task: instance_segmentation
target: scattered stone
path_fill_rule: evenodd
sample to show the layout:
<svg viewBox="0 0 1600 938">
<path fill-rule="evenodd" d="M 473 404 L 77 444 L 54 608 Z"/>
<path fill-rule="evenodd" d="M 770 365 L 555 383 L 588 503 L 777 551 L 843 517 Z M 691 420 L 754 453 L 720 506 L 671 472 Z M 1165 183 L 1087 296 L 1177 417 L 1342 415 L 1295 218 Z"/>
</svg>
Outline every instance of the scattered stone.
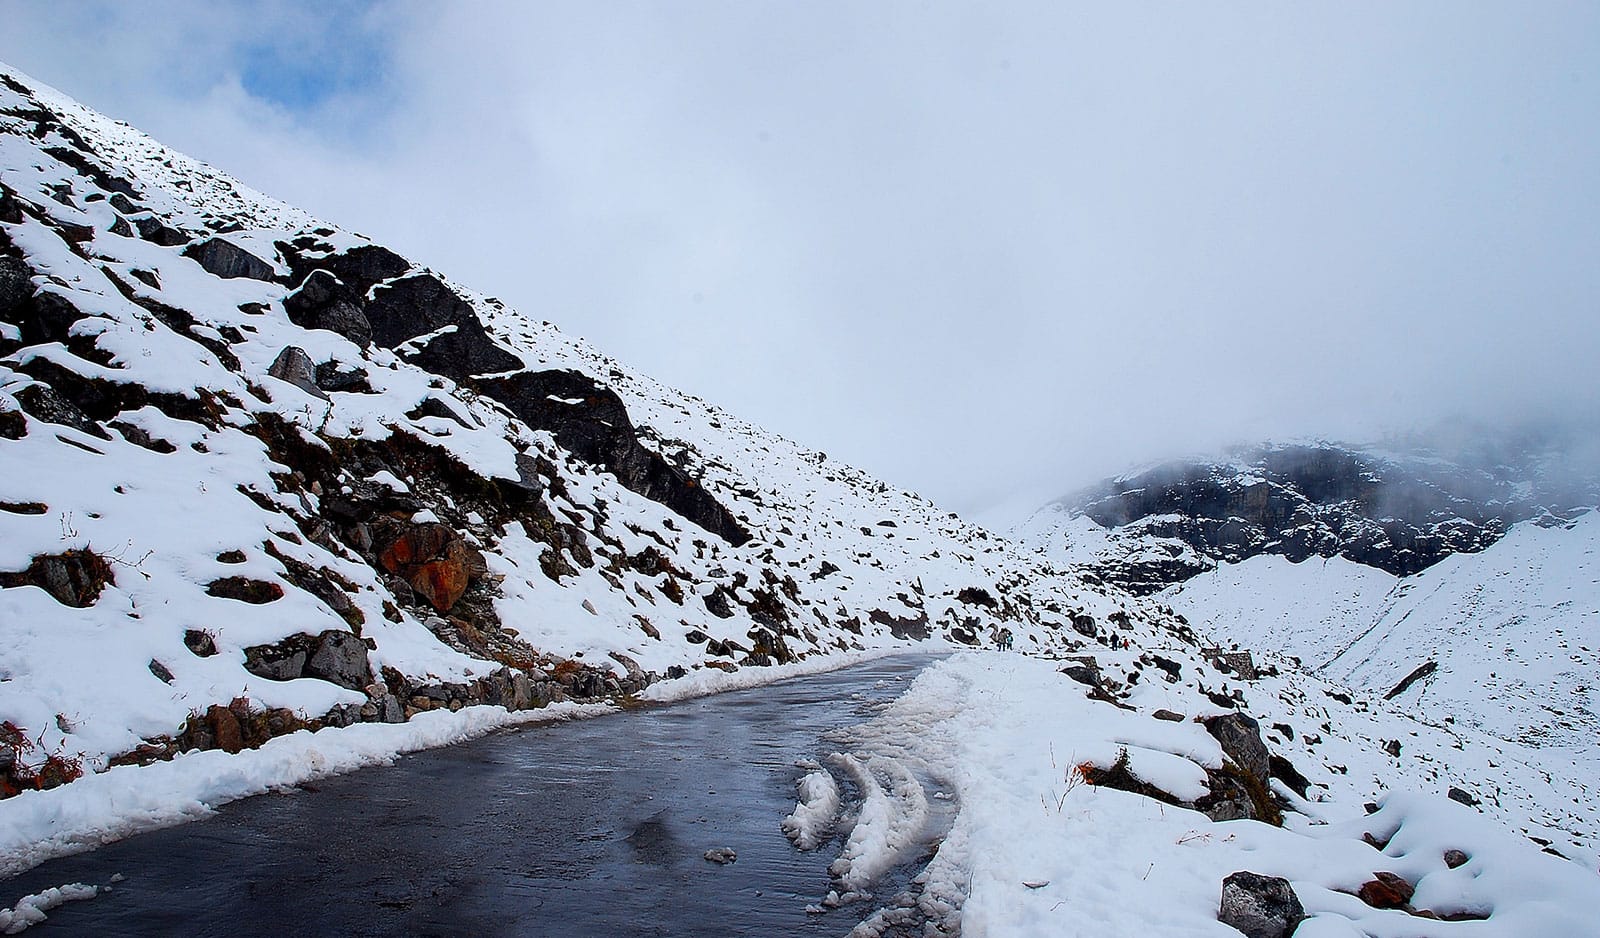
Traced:
<svg viewBox="0 0 1600 938">
<path fill-rule="evenodd" d="M 239 550 L 229 550 L 218 554 L 216 559 L 219 563 L 230 564 L 237 564 L 244 563 L 247 558 L 243 551 Z"/>
<path fill-rule="evenodd" d="M 1273 753 L 1269 758 L 1270 774 L 1271 778 L 1276 779 L 1282 782 L 1302 798 L 1306 799 L 1311 783 L 1287 758 Z"/>
<path fill-rule="evenodd" d="M 1183 722 L 1185 718 L 1184 714 L 1177 713 L 1168 709 L 1159 709 L 1153 713 L 1153 717 L 1158 720 L 1173 722 Z"/>
<path fill-rule="evenodd" d="M 1445 851 L 1443 855 L 1443 859 L 1448 868 L 1455 869 L 1465 865 L 1470 859 L 1466 853 L 1458 849 L 1452 848 Z"/>
<path fill-rule="evenodd" d="M 210 731 L 214 741 L 214 747 L 235 755 L 244 748 L 243 735 L 239 720 L 230 708 L 212 704 L 205 713 L 205 722 Z"/>
<path fill-rule="evenodd" d="M 1479 799 L 1461 788 L 1452 786 L 1448 790 L 1447 797 L 1451 800 L 1470 807 L 1476 807 L 1480 805 Z"/>
<path fill-rule="evenodd" d="M 284 594 L 283 587 L 275 582 L 256 580 L 240 576 L 217 579 L 208 584 L 206 590 L 208 594 L 215 597 L 232 599 L 252 604 L 263 604 L 279 600 Z"/>
<path fill-rule="evenodd" d="M 152 658 L 147 666 L 153 675 L 164 683 L 170 685 L 175 678 L 172 672 L 163 664 L 159 660 Z"/>
<path fill-rule="evenodd" d="M 190 629 L 185 631 L 184 640 L 185 646 L 194 654 L 199 657 L 208 657 L 216 655 L 218 651 L 213 633 L 203 630 Z"/>
<path fill-rule="evenodd" d="M 1414 894 L 1414 887 L 1403 878 L 1391 872 L 1374 872 L 1374 879 L 1362 885 L 1357 894 L 1359 898 L 1368 905 L 1380 909 L 1396 909 L 1405 907 Z"/>
<path fill-rule="evenodd" d="M 737 859 L 737 854 L 733 849 L 726 847 L 711 848 L 704 854 L 704 858 L 709 861 L 722 865 L 731 864 Z"/>
<path fill-rule="evenodd" d="M 1249 938 L 1289 938 L 1305 917 L 1304 908 L 1287 880 L 1281 877 L 1268 876 L 1246 871 L 1232 873 L 1224 880 L 1218 918 L 1220 922 L 1236 929 Z"/>
</svg>

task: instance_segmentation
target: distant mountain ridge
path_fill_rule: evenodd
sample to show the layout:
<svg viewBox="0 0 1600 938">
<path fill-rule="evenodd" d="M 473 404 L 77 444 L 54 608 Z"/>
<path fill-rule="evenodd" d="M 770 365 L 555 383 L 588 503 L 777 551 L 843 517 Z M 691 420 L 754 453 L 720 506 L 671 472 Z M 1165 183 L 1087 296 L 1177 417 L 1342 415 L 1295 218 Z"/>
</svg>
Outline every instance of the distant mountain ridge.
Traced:
<svg viewBox="0 0 1600 938">
<path fill-rule="evenodd" d="M 1108 481 L 1044 507 L 1020 527 L 1016 534 L 1058 561 L 1092 566 L 1111 582 L 1138 594 L 1150 594 L 1213 568 L 1263 554 L 1281 555 L 1294 562 L 1315 556 L 1343 558 L 1399 576 L 1415 574 L 1454 554 L 1480 551 L 1497 542 L 1515 523 L 1542 518 L 1557 523 L 1600 501 L 1593 478 L 1555 473 L 1547 446 L 1498 453 L 1498 461 L 1470 462 L 1419 449 L 1407 452 L 1324 443 L 1262 445 L 1236 453 L 1229 460 L 1172 462 Z"/>
</svg>

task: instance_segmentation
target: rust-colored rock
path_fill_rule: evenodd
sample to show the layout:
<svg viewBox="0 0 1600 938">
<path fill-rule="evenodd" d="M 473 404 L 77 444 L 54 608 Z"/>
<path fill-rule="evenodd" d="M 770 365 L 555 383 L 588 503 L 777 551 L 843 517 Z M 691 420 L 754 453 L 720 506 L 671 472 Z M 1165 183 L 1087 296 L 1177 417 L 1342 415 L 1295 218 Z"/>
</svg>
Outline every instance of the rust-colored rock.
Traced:
<svg viewBox="0 0 1600 938">
<path fill-rule="evenodd" d="M 379 553 L 379 561 L 386 570 L 401 577 L 438 612 L 448 612 L 460 598 L 469 585 L 474 569 L 482 567 L 482 561 L 456 531 L 444 524 L 429 522 L 409 527 Z"/>
<path fill-rule="evenodd" d="M 1374 879 L 1361 886 L 1357 896 L 1374 908 L 1387 909 L 1404 907 L 1414 895 L 1414 887 L 1403 878 L 1391 872 L 1374 872 Z"/>
<path fill-rule="evenodd" d="M 242 730 L 237 717 L 228 707 L 213 704 L 207 711 L 205 720 L 215 740 L 216 747 L 232 754 L 240 752 L 244 747 Z"/>
</svg>

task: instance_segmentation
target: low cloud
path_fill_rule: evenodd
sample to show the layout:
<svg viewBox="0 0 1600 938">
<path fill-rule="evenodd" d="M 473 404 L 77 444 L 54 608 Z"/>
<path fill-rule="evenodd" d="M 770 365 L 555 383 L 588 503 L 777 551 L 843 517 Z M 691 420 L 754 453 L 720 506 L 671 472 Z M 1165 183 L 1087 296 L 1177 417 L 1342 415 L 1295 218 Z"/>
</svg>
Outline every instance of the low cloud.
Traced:
<svg viewBox="0 0 1600 938">
<path fill-rule="evenodd" d="M 131 7 L 14 3 L 0 57 L 252 185 L 384 241 L 697 395 L 964 512 L 1046 499 L 1143 460 L 1286 435 L 1372 439 L 1464 415 L 1488 424 L 1600 413 L 1600 386 L 1590 377 L 1600 346 L 1600 65 L 1600 12 L 1592 7 L 1426 4 L 1246 9 L 1009 7 L 1003 12 L 953 4 L 343 4 L 329 21 L 290 3 Z"/>
</svg>

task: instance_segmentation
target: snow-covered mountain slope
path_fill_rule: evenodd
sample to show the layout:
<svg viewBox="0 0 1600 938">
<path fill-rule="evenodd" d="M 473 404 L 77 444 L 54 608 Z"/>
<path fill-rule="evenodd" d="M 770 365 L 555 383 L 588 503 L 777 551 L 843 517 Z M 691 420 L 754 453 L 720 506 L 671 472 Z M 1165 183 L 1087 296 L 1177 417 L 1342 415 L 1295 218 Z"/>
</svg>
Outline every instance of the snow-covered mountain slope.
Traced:
<svg viewBox="0 0 1600 938">
<path fill-rule="evenodd" d="M 1537 747 L 1593 749 L 1600 732 L 1595 696 L 1600 683 L 1600 513 L 1590 512 L 1562 526 L 1519 525 L 1482 553 L 1453 555 L 1415 576 L 1399 578 L 1336 558 L 1291 564 L 1282 557 L 1260 556 L 1201 575 L 1160 594 L 1206 635 L 1250 647 L 1277 649 L 1298 657 L 1316 674 L 1372 694 L 1387 695 L 1419 669 L 1425 671 L 1393 699 L 1431 722 L 1465 724 L 1506 740 Z"/>
<path fill-rule="evenodd" d="M 1182 624 L 1157 608 L 1097 583 L 1058 575 L 1041 559 L 908 494 L 630 371 L 583 344 L 364 239 L 270 199 L 10 71 L 0 77 L 0 555 L 0 709 L 9 788 L 46 786 L 117 761 L 151 762 L 190 748 L 246 748 L 286 732 L 486 702 L 525 708 L 553 699 L 635 692 L 659 674 L 770 663 L 929 639 L 973 644 L 1006 626 L 1021 649 L 1068 649 L 1115 614 L 1150 639 Z"/>
<path fill-rule="evenodd" d="M 1542 518 L 1559 521 L 1600 502 L 1600 482 L 1591 471 L 1571 472 L 1568 451 L 1577 444 L 1568 433 L 1547 432 L 1446 455 L 1433 448 L 1378 449 L 1323 443 L 1259 446 L 1223 460 L 1177 461 L 1128 474 L 1045 506 L 1012 532 L 1019 540 L 1036 546 L 1061 565 L 1091 563 L 1114 583 L 1146 595 L 1214 568 L 1264 554 L 1300 561 L 1309 557 L 1341 558 L 1401 576 L 1416 573 L 1455 553 L 1483 551 L 1519 521 Z"/>
<path fill-rule="evenodd" d="M 1406 705 L 1357 696 L 1268 654 L 1258 676 L 1204 654 L 1187 622 L 1160 597 L 1143 599 L 968 524 L 924 501 L 642 376 L 585 345 L 364 239 L 276 202 L 8 70 L 0 78 L 0 735 L 0 873 L 232 797 L 496 725 L 560 699 L 595 700 L 642 692 L 660 675 L 694 688 L 750 680 L 753 668 L 932 643 L 975 645 L 1005 627 L 1036 661 L 983 671 L 994 654 L 960 655 L 907 703 L 919 716 L 905 733 L 860 737 L 857 783 L 878 818 L 873 759 L 898 746 L 910 758 L 962 762 L 948 772 L 969 821 L 948 842 L 955 863 L 965 842 L 984 854 L 1011 830 L 985 806 L 1037 800 L 1006 764 L 973 769 L 1017 741 L 1005 721 L 1100 773 L 1097 788 L 1150 786 L 1194 825 L 1301 810 L 1297 827 L 1361 812 L 1361 800 L 1395 789 L 1474 792 L 1485 822 L 1536 838 L 1593 872 L 1600 815 L 1587 786 L 1600 770 L 1592 751 L 1553 767 L 1470 725 L 1414 720 Z M 838 871 L 841 889 L 860 892 L 897 838 L 865 826 Z M 1013 884 L 977 882 L 971 894 L 996 929 Z M 1261 767 L 1220 740 L 1236 730 L 1279 758 Z M 1132 885 L 1118 865 L 1091 887 L 1108 894 Z M 1214 731 L 1195 721 L 1246 711 L 1266 729 L 1232 717 Z M 1316 882 L 1341 889 L 1353 868 L 1342 853 L 1338 874 Z M 1024 776 L 1050 755 L 1011 756 Z"/>
</svg>

